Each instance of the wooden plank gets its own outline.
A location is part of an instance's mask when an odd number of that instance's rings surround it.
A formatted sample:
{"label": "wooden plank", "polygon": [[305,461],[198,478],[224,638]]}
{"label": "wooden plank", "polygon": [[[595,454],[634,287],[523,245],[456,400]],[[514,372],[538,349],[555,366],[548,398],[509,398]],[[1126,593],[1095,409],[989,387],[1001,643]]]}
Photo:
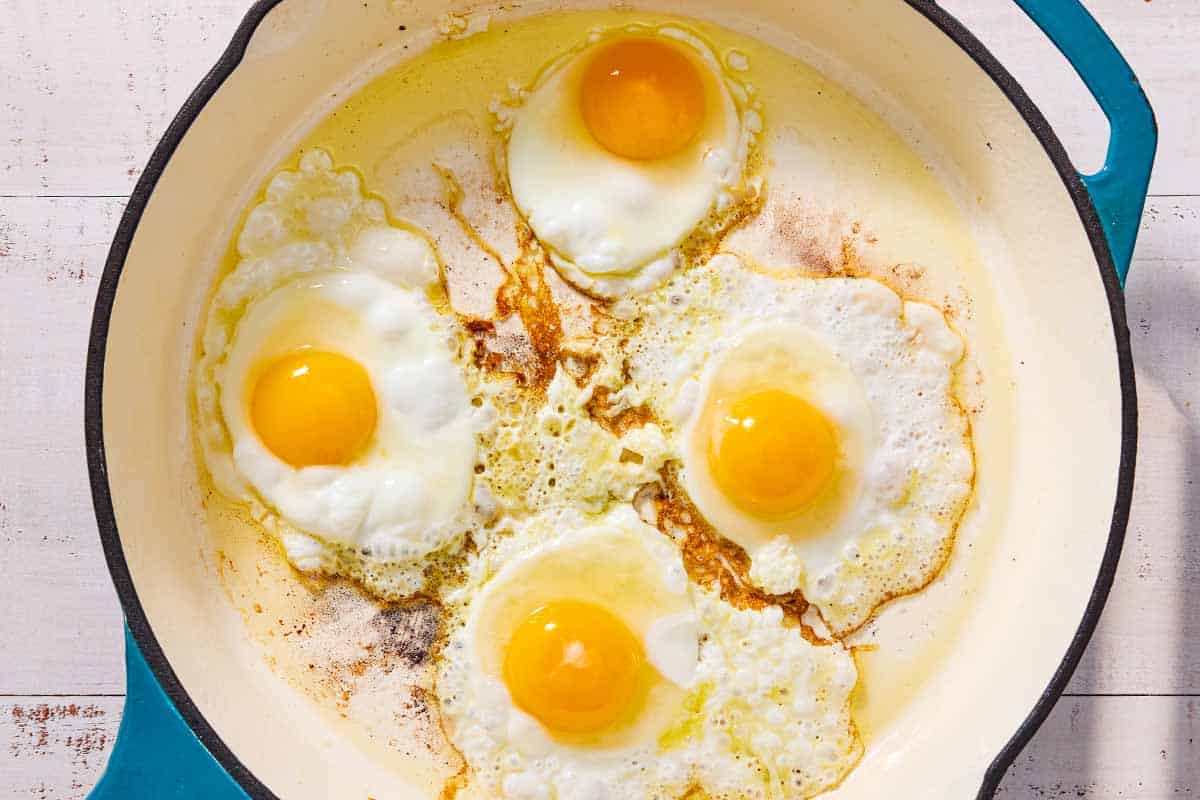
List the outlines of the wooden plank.
{"label": "wooden plank", "polygon": [[[0,465],[0,607],[15,610],[0,619],[0,798],[84,798],[115,738],[122,700],[112,696],[3,697],[7,694],[118,693],[123,690],[119,615],[95,536],[79,432],[83,355],[95,281],[123,201],[119,199],[0,199]],[[1156,198],[1150,204],[1127,295],[1142,409],[1139,469],[1128,543],[1111,602],[1070,691],[1132,696],[1066,697],[1008,775],[1000,798],[1160,798],[1200,794],[1200,754],[1196,748],[1196,698],[1135,695],[1200,693],[1200,599],[1188,589],[1200,579],[1200,432],[1195,355],[1200,336],[1200,198]],[[249,0],[179,0],[149,5],[126,0],[8,0],[0,14],[0,195],[125,195],[176,108],[225,45]],[[1200,7],[1191,0],[1087,0],[1088,5],[1131,60],[1155,103],[1163,136],[1152,191],[1164,194],[1200,193],[1200,110],[1194,96],[1200,73],[1192,55],[1200,34]],[[1009,4],[985,0],[942,0],[986,42],[1034,96],[1084,169],[1099,162],[1106,139],[1104,122],[1081,86],[1038,31]]]}
{"label": "wooden plank", "polygon": [[0,396],[0,576],[0,608],[9,609],[0,618],[0,694],[122,692],[122,647],[120,614],[103,559],[91,507],[83,443],[82,384],[91,311],[101,267],[124,201],[108,199],[0,199]]}
{"label": "wooden plank", "polygon": [[1200,790],[1200,699],[1173,697],[1063,697],[1039,733],[1011,767],[997,796],[998,800],[1040,800],[1044,798],[1082,798],[1086,800],[1159,800],[1194,797]]}
{"label": "wooden plank", "polygon": [[0,800],[83,800],[100,776],[116,738],[123,697],[44,697],[0,698]]}
{"label": "wooden plank", "polygon": [[[1200,84],[1200,61],[1195,58],[1200,37],[1200,4],[1190,0],[1084,0],[1087,6],[1133,67],[1154,106],[1160,131],[1160,144],[1150,192],[1158,194],[1200,193],[1200,143],[1194,133],[1200,129],[1200,103],[1196,102],[1196,86]],[[997,57],[1018,80],[1047,117],[1082,171],[1092,171],[1102,163],[1108,139],[1108,124],[1080,80],[1049,41],[1012,2],[992,0],[941,0],[941,5],[961,20]]]}
{"label": "wooden plank", "polygon": [[[146,4],[129,0],[9,0],[0,6],[0,98],[0,194],[127,194],[160,134],[190,91],[218,57],[249,4],[248,0],[177,0]],[[1163,139],[1152,189],[1158,193],[1200,192],[1200,144],[1192,133],[1200,128],[1200,105],[1193,101],[1194,87],[1200,83],[1200,61],[1195,60],[1195,42],[1200,40],[1200,6],[1192,0],[1089,0],[1088,6],[1125,52],[1156,104]],[[1107,125],[1082,85],[1040,32],[1011,3],[992,0],[948,0],[942,4],[967,24],[997,55],[1029,91],[1085,168],[1100,163],[1107,138]]]}
{"label": "wooden plank", "polygon": [[[1067,797],[1089,800],[1159,800],[1170,797],[1191,797],[1200,783],[1200,699],[1173,697],[1065,697],[1010,770],[997,797],[1003,800],[1028,800]],[[114,742],[122,705],[121,697],[53,697],[0,698],[0,800],[81,800],[98,778]]]}
{"label": "wooden plank", "polygon": [[246,0],[179,0],[147,3],[134,0],[7,0],[0,4],[0,176],[0,194],[127,195],[159,137],[183,101],[219,56],[250,3]]}

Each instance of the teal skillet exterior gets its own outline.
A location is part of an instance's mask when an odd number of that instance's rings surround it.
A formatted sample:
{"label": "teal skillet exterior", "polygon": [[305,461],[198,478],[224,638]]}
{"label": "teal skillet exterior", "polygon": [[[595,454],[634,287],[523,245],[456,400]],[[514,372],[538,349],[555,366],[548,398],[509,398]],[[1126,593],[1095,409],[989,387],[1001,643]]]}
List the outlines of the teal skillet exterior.
{"label": "teal skillet exterior", "polygon": [[1152,109],[1135,74],[1097,22],[1078,0],[1014,0],[1067,58],[1099,104],[1110,124],[1110,139],[1103,167],[1094,175],[1080,175],[1091,197],[1107,239],[1118,277],[1123,287],[1129,269],[1157,146],[1157,129]]}
{"label": "teal skillet exterior", "polygon": [[[1157,132],[1153,112],[1133,72],[1103,30],[1077,0],[1014,0],[1070,61],[1107,116],[1112,130],[1105,163],[1099,173],[1079,176],[1090,196],[1120,282],[1124,285],[1135,242],[1157,144]],[[104,776],[89,796],[93,800],[180,799],[243,800],[249,796],[242,786],[251,790],[257,799],[274,796],[228,753],[218,761],[205,746],[154,675],[172,674],[165,659],[152,671],[128,625],[126,629],[127,698],[120,730]],[[191,121],[240,60],[247,41],[263,17],[280,0],[262,0],[250,11],[230,48],[176,118],[145,173],[150,182],[139,186],[130,202],[133,225],[157,178]],[[128,218],[119,230],[108,267],[119,266],[133,229],[125,230]],[[1007,763],[994,765],[980,797],[990,797]],[[106,510],[96,503],[102,530],[111,512],[104,486]],[[220,762],[237,765],[242,780],[241,785]],[[93,439],[89,412],[89,445]],[[122,596],[128,614],[131,602]]]}
{"label": "teal skillet exterior", "polygon": [[245,800],[248,796],[213,757],[196,736],[166,694],[143,657],[130,631],[126,627],[126,701],[117,739],[104,775],[89,796],[94,800],[189,800],[193,798],[208,800]]}

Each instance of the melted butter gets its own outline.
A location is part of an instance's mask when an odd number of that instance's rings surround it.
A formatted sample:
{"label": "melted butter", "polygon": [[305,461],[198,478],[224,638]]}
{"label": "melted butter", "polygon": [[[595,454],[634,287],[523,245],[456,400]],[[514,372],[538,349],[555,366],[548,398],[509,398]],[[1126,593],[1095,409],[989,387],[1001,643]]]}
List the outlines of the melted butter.
{"label": "melted butter", "polygon": [[[974,586],[986,571],[1008,492],[1011,455],[1006,425],[1012,412],[1010,364],[986,272],[967,219],[930,164],[852,93],[791,56],[742,35],[701,22],[638,12],[604,10],[549,14],[506,23],[493,19],[490,29],[462,40],[442,41],[376,77],[316,124],[279,167],[292,168],[304,151],[317,146],[329,150],[338,168],[353,167],[402,221],[408,169],[424,168],[425,151],[413,144],[431,130],[456,132],[491,149],[498,143],[489,106],[509,93],[511,82],[527,86],[547,63],[581,43],[591,30],[635,23],[680,25],[700,34],[729,65],[747,68],[731,73],[754,87],[765,123],[762,155],[769,197],[763,212],[730,236],[723,246],[768,269],[803,266],[807,271],[872,275],[909,295],[941,302],[967,340],[969,354],[960,373],[960,393],[972,413],[977,457],[977,493],[943,576],[922,594],[895,602],[856,637],[861,675],[854,717],[868,744],[908,709],[954,654],[958,635],[970,621]],[[327,584],[306,579],[288,568],[277,545],[226,501],[213,495],[208,503],[215,550],[232,567],[219,569],[230,598],[276,670],[322,703],[334,702],[331,718],[394,765],[424,758],[428,765],[417,770],[433,790],[460,766],[442,747],[400,756],[385,745],[393,734],[373,729],[377,722],[342,697],[352,681],[315,668],[287,633],[319,614]],[[506,246],[492,242],[492,260],[504,260]],[[237,261],[232,245],[223,268],[230,270]],[[495,277],[482,293],[494,292],[501,279]]]}

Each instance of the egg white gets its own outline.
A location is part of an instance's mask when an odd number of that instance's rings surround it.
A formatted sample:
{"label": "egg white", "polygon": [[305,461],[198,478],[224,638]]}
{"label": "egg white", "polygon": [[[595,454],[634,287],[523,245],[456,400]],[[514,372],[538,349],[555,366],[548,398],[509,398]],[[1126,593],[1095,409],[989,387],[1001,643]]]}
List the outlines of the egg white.
{"label": "egg white", "polygon": [[[699,785],[713,798],[808,798],[840,782],[862,754],[862,743],[851,717],[850,700],[859,676],[852,654],[840,644],[814,645],[778,608],[736,609],[712,592],[689,583],[679,552],[668,538],[640,520],[628,506],[619,506],[596,518],[566,507],[541,513],[497,534],[471,561],[467,583],[448,597],[448,641],[440,654],[436,688],[445,729],[469,765],[471,778],[459,795],[470,798],[601,800],[614,797],[675,799]],[[563,598],[596,601],[620,616],[643,641],[648,660],[659,670],[664,689],[631,730],[619,738],[593,746],[560,743],[514,705],[499,674],[503,648],[520,618],[546,601]]]}
{"label": "egg white", "polygon": [[[650,786],[674,786],[681,794],[688,769],[684,761],[672,758],[656,759],[657,741],[676,716],[698,663],[698,641],[690,587],[678,552],[658,531],[644,523],[625,505],[592,520],[569,508],[531,518],[472,562],[472,579],[451,603],[448,640],[441,654],[437,686],[443,721],[450,738],[472,768],[474,792],[491,797],[651,797]],[[501,676],[505,646],[522,620],[541,605],[554,600],[579,600],[598,604],[617,616],[642,642],[647,659],[659,674],[634,722],[592,743],[563,743],[513,703]]]}
{"label": "egg white", "polygon": [[514,395],[504,383],[494,382],[481,389],[489,393],[489,404],[498,410],[498,422],[485,447],[482,462],[487,468],[479,477],[510,514],[524,514],[566,505],[591,513],[600,513],[613,505],[631,501],[640,487],[658,481],[660,471],[671,453],[665,433],[653,421],[618,433],[607,430],[587,409],[598,388],[611,379],[611,365],[605,365],[581,387],[563,367],[558,368],[543,396]]}
{"label": "egg white", "polygon": [[[882,602],[924,587],[944,565],[971,493],[974,462],[968,419],[954,396],[955,369],[963,354],[963,342],[935,307],[904,299],[877,281],[852,278],[819,278],[755,273],[731,256],[720,256],[703,269],[683,274],[639,305],[643,326],[630,342],[634,381],[673,427],[673,450],[679,454],[681,483],[693,503],[716,531],[740,544],[751,558],[750,581],[771,594],[800,590],[817,608],[833,635],[845,635],[864,624]],[[734,507],[709,475],[706,442],[695,428],[709,401],[715,375],[725,371],[750,384],[769,386],[787,378],[749,350],[739,363],[739,347],[773,341],[813,376],[814,395],[806,398],[824,412],[850,447],[844,490],[833,503],[795,519],[764,519]]]}
{"label": "egg white", "polygon": [[[478,434],[488,426],[488,409],[471,406],[454,328],[433,309],[426,292],[438,278],[438,262],[430,245],[417,231],[391,224],[381,203],[365,196],[354,172],[334,170],[328,155],[317,149],[305,155],[298,170],[281,172],[269,182],[265,199],[250,211],[238,241],[239,262],[214,290],[194,377],[199,438],[205,462],[218,491],[249,506],[256,519],[278,536],[290,561],[300,570],[348,575],[384,597],[403,597],[421,588],[423,558],[455,545],[480,513],[473,472]],[[366,451],[348,465],[293,468],[273,455],[258,438],[248,418],[248,388],[266,362],[302,347],[337,352],[366,368],[378,403],[376,430]]]}
{"label": "egg white", "polygon": [[[509,115],[511,127],[506,150],[507,173],[514,202],[540,241],[548,248],[551,260],[567,280],[591,293],[607,296],[644,292],[666,278],[679,264],[678,246],[712,213],[732,205],[735,191],[743,177],[748,149],[761,124],[757,113],[748,109],[745,89],[725,75],[719,59],[701,39],[679,28],[632,26],[601,35],[545,68],[519,107]],[[679,153],[659,160],[630,160],[609,152],[591,136],[579,111],[579,85],[594,47],[613,36],[646,35],[661,37],[679,48],[696,64],[704,83],[708,116],[693,141]]]}
{"label": "egg white", "polygon": [[[234,464],[258,494],[291,525],[332,544],[356,549],[384,561],[415,560],[440,547],[468,500],[476,451],[472,413],[466,386],[446,342],[446,333],[425,298],[367,273],[316,273],[280,287],[250,306],[241,319],[226,359],[217,372],[222,414],[232,439]],[[260,440],[249,417],[249,392],[258,370],[273,360],[304,347],[346,354],[365,367],[376,394],[378,421],[367,450],[347,465],[292,467],[275,456]]]}
{"label": "egg white", "polygon": [[712,798],[776,798],[794,800],[814,797],[838,785],[861,759],[865,746],[852,716],[852,699],[860,677],[853,654],[840,644],[813,644],[774,605],[759,609],[736,609],[709,591],[699,591],[696,600],[704,642],[693,688],[684,705],[690,712],[678,722],[678,733],[693,750],[695,780]]}

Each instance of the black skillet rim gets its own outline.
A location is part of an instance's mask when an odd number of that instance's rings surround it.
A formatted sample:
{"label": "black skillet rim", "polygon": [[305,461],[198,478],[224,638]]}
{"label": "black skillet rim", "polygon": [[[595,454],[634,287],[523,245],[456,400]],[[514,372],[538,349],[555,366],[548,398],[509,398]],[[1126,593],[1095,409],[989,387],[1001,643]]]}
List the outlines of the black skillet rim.
{"label": "black skillet rim", "polygon": [[[153,152],[130,197],[111,246],[99,284],[90,333],[85,378],[85,440],[93,503],[105,557],[128,625],[149,667],[192,731],[227,772],[253,800],[277,800],[276,796],[238,759],[200,712],[168,662],[149,624],[138,597],[121,545],[108,482],[102,419],[103,378],[109,322],[122,269],[136,229],[155,186],[189,127],[242,59],[252,35],[267,14],[283,0],[259,0],[248,11],[224,53],[184,103]],[[971,32],[932,0],[904,0],[963,49],[987,73],[1018,110],[1047,153],[1072,198],[1093,249],[1110,308],[1115,337],[1122,398],[1122,441],[1117,490],[1107,546],[1094,587],[1078,628],[1056,672],[1027,717],[988,767],[976,800],[991,799],[1012,762],[1037,731],[1065,689],[1097,625],[1115,575],[1125,535],[1132,495],[1137,433],[1136,392],[1123,295],[1106,238],[1092,199],[1048,121],[1013,77]]]}

